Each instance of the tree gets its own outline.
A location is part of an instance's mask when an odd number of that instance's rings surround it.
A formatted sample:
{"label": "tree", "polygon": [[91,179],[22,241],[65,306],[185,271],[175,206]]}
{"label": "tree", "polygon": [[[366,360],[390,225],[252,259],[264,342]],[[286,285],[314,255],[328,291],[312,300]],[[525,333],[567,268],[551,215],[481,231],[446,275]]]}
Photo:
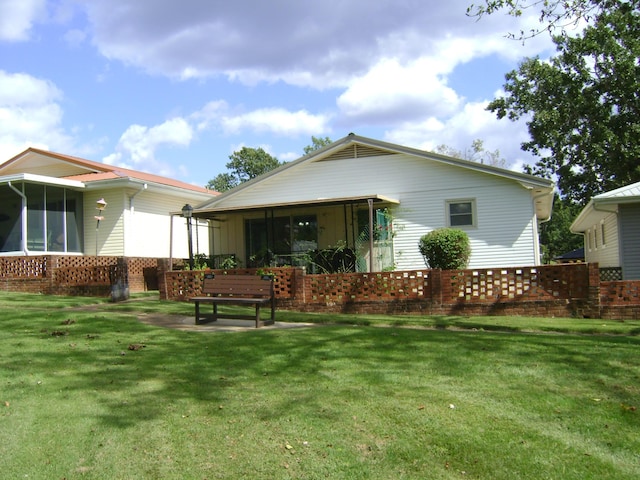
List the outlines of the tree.
{"label": "tree", "polygon": [[510,33],[509,37],[524,40],[546,31],[553,35],[557,31],[563,33],[567,27],[576,26],[582,20],[590,23],[597,14],[604,9],[609,8],[619,0],[485,0],[485,4],[472,4],[467,9],[467,15],[478,18],[496,13],[506,9],[508,15],[516,17],[522,16],[523,12],[530,9],[539,9],[539,20],[542,28],[534,28],[526,32],[521,30],[519,34]]}
{"label": "tree", "polygon": [[305,155],[309,154],[332,143],[332,140],[328,137],[323,137],[325,138],[311,136],[312,144],[307,146],[303,150]]}
{"label": "tree", "polygon": [[484,148],[484,141],[480,139],[476,139],[472,143],[471,147],[461,151],[449,146],[442,144],[435,148],[435,152],[440,154],[475,162],[505,168],[507,164],[506,160],[500,154],[498,149],[492,152],[488,151]]}
{"label": "tree", "polygon": [[546,264],[552,263],[553,259],[558,256],[576,249],[583,246],[583,239],[582,235],[573,234],[569,228],[571,224],[580,212],[581,207],[567,199],[563,198],[556,194],[554,202],[553,213],[552,218],[547,222],[541,224],[540,229],[540,240],[542,252],[542,261]]}
{"label": "tree", "polygon": [[276,168],[282,164],[274,157],[269,154],[261,148],[255,148],[243,147],[229,156],[230,162],[225,165],[231,172],[221,173],[207,183],[207,188],[222,192],[226,191],[244,182],[252,179]]}
{"label": "tree", "polygon": [[559,35],[553,38],[558,54],[546,63],[537,58],[524,59],[518,69],[506,74],[505,95],[492,101],[487,108],[501,118],[508,117],[511,121],[526,117],[530,140],[522,144],[522,149],[540,157],[531,173],[550,178],[556,177],[561,194],[571,201],[584,206],[593,195],[640,180],[640,141],[640,62],[640,0],[630,0],[622,2],[571,2],[600,7],[601,11],[593,17],[593,22],[578,36]]}

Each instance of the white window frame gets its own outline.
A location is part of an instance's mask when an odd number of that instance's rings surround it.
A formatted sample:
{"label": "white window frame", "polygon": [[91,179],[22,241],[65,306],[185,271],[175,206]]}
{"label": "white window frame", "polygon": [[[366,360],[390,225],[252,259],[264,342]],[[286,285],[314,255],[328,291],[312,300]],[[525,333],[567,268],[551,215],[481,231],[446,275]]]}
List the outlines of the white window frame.
{"label": "white window frame", "polygon": [[[452,199],[446,200],[445,204],[445,208],[446,218],[447,227],[454,228],[477,228],[477,215],[476,202],[475,198],[465,198],[461,199]],[[463,225],[452,225],[451,218],[452,218],[451,209],[451,205],[463,204],[467,204],[467,203],[471,204],[471,223]]]}

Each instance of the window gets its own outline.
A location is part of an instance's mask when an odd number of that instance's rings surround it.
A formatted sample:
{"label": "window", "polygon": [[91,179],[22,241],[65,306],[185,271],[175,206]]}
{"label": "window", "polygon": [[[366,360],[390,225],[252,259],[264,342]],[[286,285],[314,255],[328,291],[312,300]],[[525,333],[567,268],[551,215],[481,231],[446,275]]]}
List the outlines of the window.
{"label": "window", "polygon": [[472,227],[476,226],[475,215],[475,200],[450,200],[446,202],[448,226],[451,227]]}
{"label": "window", "polygon": [[605,226],[604,221],[600,223],[601,231],[601,242],[602,246],[604,246],[606,245],[605,232]]}
{"label": "window", "polygon": [[248,263],[253,266],[260,266],[269,265],[277,257],[286,257],[318,249],[317,239],[318,235],[317,219],[315,215],[302,215],[300,216],[286,216],[269,218],[251,219],[245,220],[245,246]]}

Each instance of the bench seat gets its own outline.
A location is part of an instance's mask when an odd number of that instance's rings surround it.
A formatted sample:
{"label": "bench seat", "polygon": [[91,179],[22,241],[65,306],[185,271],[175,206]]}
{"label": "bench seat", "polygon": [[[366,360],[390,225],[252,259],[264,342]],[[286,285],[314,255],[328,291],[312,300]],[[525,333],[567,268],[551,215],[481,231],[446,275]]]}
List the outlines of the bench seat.
{"label": "bench seat", "polygon": [[[255,320],[256,328],[265,325],[275,324],[275,300],[273,286],[273,278],[269,276],[245,275],[209,275],[203,280],[202,295],[191,297],[190,301],[195,303],[195,323],[199,324],[216,321],[220,318],[233,319]],[[236,305],[255,305],[255,315],[247,315],[224,313],[218,313],[219,304]],[[260,316],[261,307],[265,305],[269,305],[271,309],[269,320],[262,320]],[[211,314],[201,313],[200,304],[208,303],[213,305],[213,310]]]}

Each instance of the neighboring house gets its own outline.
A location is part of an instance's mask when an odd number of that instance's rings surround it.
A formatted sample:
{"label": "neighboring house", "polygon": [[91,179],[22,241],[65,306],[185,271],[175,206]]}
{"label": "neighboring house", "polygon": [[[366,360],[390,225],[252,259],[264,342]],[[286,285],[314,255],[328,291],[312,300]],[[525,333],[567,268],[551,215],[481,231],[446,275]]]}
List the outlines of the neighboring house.
{"label": "neighboring house", "polygon": [[600,268],[621,268],[623,280],[635,280],[640,279],[640,182],[594,196],[585,207],[571,225],[570,230],[575,233],[584,235],[585,260],[590,263],[598,263]]}
{"label": "neighboring house", "polygon": [[[177,215],[185,204],[196,204],[212,198],[216,193],[206,189],[163,177],[33,148],[29,148],[0,166],[0,255],[75,254],[166,258],[171,256],[188,258],[186,220]],[[207,225],[200,223],[193,231],[201,252],[208,253],[209,235]],[[97,202],[102,199],[108,204],[101,214],[97,209]],[[97,216],[103,217],[98,226]]]}
{"label": "neighboring house", "polygon": [[469,235],[472,248],[470,268],[540,265],[538,223],[550,219],[555,184],[548,180],[495,167],[383,142],[350,134],[346,137],[310,154],[256,178],[197,206],[194,215],[212,221],[213,254],[234,254],[241,265],[313,265],[308,262],[307,252],[331,248],[341,251],[346,247],[355,257],[357,271],[405,270],[426,268],[418,247],[420,237],[434,229],[448,226],[463,229]]}
{"label": "neighboring house", "polygon": [[581,263],[585,261],[584,248],[579,248],[573,250],[557,256],[552,259],[558,263]]}

